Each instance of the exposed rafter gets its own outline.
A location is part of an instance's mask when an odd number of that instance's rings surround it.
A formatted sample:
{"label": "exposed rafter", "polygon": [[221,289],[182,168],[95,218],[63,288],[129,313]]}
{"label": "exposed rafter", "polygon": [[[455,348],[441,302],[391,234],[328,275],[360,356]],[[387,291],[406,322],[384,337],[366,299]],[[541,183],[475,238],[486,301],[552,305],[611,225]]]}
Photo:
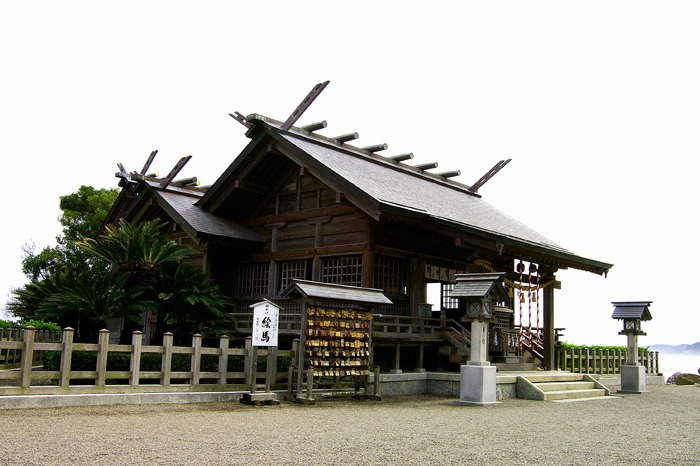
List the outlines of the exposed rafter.
{"label": "exposed rafter", "polygon": [[500,160],[497,164],[496,164],[484,175],[468,189],[471,193],[476,193],[481,186],[482,186],[504,167],[513,159]]}
{"label": "exposed rafter", "polygon": [[243,115],[236,111],[234,114],[229,114],[230,118],[231,117],[240,123],[244,126],[249,129],[252,127],[252,124],[246,120],[246,119]]}
{"label": "exposed rafter", "polygon": [[294,111],[282,125],[281,127],[283,130],[287,130],[293,126],[294,124],[325,88],[329,83],[329,81],[324,81],[326,82],[316,84],[309,93]]}
{"label": "exposed rafter", "polygon": [[193,156],[189,155],[181,158],[166,177],[161,181],[160,186],[163,188],[167,187],[192,157]]}
{"label": "exposed rafter", "polygon": [[153,150],[148,157],[147,160],[142,169],[139,173],[142,175],[145,175],[158,152],[158,150]]}

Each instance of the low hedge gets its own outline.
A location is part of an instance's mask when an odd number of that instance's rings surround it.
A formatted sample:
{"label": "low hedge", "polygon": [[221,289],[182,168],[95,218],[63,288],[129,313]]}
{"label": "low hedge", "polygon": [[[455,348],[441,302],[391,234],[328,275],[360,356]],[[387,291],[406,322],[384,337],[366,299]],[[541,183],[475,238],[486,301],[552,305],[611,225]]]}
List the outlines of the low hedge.
{"label": "low hedge", "polygon": [[[566,342],[563,342],[559,344],[562,348],[571,349],[577,349],[586,350],[586,349],[599,351],[603,350],[618,351],[627,351],[627,346],[623,346],[589,345],[577,345]],[[639,347],[640,351],[644,352],[648,351],[648,347]]]}

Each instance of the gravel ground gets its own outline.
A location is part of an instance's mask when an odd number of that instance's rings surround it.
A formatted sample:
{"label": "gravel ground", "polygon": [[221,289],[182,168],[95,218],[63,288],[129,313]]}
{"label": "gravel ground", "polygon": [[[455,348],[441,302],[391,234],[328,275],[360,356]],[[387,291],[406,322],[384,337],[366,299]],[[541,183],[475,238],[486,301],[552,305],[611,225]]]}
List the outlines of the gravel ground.
{"label": "gravel ground", "polygon": [[637,465],[700,464],[700,386],[648,385],[648,393],[601,400],[570,403],[543,402],[513,399],[493,406],[456,406],[453,398],[431,396],[391,397],[379,402],[348,399],[325,400],[311,406],[284,402],[278,406],[250,406],[234,403],[63,408],[0,411],[0,465],[84,464],[95,465],[153,464],[157,465],[192,464],[322,464],[436,464],[496,464],[507,465],[530,464],[632,464]]}

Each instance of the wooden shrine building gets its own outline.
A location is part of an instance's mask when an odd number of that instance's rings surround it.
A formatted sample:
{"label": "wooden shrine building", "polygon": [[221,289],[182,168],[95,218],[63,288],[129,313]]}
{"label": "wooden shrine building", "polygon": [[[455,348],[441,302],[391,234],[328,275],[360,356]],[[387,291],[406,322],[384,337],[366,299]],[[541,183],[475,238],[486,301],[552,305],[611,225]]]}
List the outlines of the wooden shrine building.
{"label": "wooden shrine building", "polygon": [[[326,126],[325,122],[295,127],[300,108],[284,123],[258,114],[232,116],[246,127],[249,143],[210,187],[199,187],[194,178],[174,179],[188,159],[184,159],[164,178],[147,175],[155,151],[141,171],[128,173],[121,165],[118,175],[122,190],[106,221],[116,223],[120,217],[132,222],[158,218],[168,224],[168,235],[174,240],[193,246],[197,255],[188,260],[204,269],[235,302],[234,310],[242,335],[250,326],[250,304],[267,298],[285,309],[280,317],[280,337],[290,341],[300,334],[301,302],[283,294],[295,279],[377,289],[392,302],[374,308],[373,339],[376,360],[395,369],[447,367],[448,361],[463,362],[468,354],[469,329],[457,300],[450,297],[456,274],[472,272],[504,272],[504,285],[513,299],[499,307],[489,343],[495,357],[531,350],[540,356],[544,368],[553,366],[556,271],[569,268],[605,275],[613,265],[576,255],[485,202],[477,190],[509,161],[502,161],[470,187],[452,180],[459,172],[436,172],[436,164],[410,165],[412,154],[384,155],[385,143],[361,148],[351,144],[357,132],[330,137],[317,134]],[[537,299],[538,321],[519,322],[517,308],[524,298]],[[440,288],[440,300],[433,313],[428,304],[427,286]]]}

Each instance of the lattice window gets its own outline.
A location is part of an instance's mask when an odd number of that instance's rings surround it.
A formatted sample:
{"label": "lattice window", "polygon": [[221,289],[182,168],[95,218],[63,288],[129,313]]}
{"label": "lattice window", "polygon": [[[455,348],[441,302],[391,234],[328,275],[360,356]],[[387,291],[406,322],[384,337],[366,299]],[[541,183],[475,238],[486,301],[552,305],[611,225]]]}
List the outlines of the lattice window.
{"label": "lattice window", "polygon": [[441,303],[442,309],[458,309],[458,299],[449,297],[449,293],[453,290],[455,285],[452,283],[441,283]]}
{"label": "lattice window", "polygon": [[268,294],[269,274],[269,263],[258,263],[256,264],[250,264],[242,266],[240,271],[239,288],[239,296],[251,296],[264,295]]}
{"label": "lattice window", "polygon": [[322,263],[322,281],[326,283],[331,283],[355,286],[362,286],[362,256],[358,255],[356,256],[349,256],[331,257],[323,258]]}
{"label": "lattice window", "polygon": [[308,264],[307,260],[299,260],[295,261],[286,261],[282,262],[280,268],[281,272],[280,279],[280,291],[284,291],[291,283],[291,279],[306,279],[307,277]]}
{"label": "lattice window", "polygon": [[408,292],[408,261],[396,257],[382,256],[375,256],[374,277],[374,287],[382,290],[387,293],[396,294],[401,294],[406,295]]}

